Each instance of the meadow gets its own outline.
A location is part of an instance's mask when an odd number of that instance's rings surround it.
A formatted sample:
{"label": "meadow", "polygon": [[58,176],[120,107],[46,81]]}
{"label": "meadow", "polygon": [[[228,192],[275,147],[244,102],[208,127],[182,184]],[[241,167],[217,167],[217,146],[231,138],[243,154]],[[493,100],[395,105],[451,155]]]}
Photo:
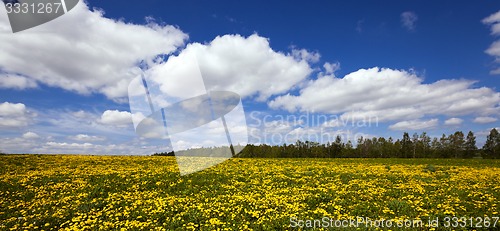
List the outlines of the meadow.
{"label": "meadow", "polygon": [[[362,226],[359,230],[451,230],[445,227],[448,218],[456,217],[465,225],[456,227],[452,230],[470,230],[499,229],[500,221],[492,228],[500,210],[500,161],[475,159],[298,159],[234,158],[211,168],[182,177],[179,174],[174,157],[104,156],[66,155],[1,155],[0,160],[0,230],[268,230],[293,230],[292,224],[307,228],[306,219],[318,220],[327,217],[339,221],[351,219],[368,218],[374,220],[390,220],[394,226],[379,228]],[[439,228],[425,227],[399,228],[395,225],[406,220],[421,221],[428,226],[428,220],[438,218]],[[340,230],[357,230],[352,227]]]}

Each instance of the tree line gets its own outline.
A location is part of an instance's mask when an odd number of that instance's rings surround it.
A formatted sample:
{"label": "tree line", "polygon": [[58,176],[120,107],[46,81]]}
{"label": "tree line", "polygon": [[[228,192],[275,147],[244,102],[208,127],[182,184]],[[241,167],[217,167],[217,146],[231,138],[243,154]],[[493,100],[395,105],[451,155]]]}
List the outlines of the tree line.
{"label": "tree line", "polygon": [[[401,139],[397,139],[380,137],[367,138],[361,137],[357,140],[357,144],[355,147],[350,140],[346,142],[342,141],[341,136],[337,136],[335,141],[324,144],[310,141],[298,141],[294,144],[272,145],[263,144],[259,145],[249,144],[236,156],[244,158],[476,158],[476,157],[500,159],[500,133],[494,128],[490,132],[484,145],[480,150],[476,145],[476,138],[473,132],[469,131],[466,136],[461,130],[449,135],[444,134],[439,138],[430,138],[425,131],[420,134],[415,133],[411,136],[405,131]],[[173,156],[174,152],[156,153],[153,155],[164,155]],[[217,149],[215,148],[201,148],[204,149]]]}

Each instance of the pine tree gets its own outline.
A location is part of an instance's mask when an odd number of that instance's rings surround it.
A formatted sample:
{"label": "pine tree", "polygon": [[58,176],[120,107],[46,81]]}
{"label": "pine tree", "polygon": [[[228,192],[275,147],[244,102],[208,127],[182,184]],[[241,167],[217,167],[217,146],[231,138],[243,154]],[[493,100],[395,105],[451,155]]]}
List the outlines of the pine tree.
{"label": "pine tree", "polygon": [[411,141],[408,133],[404,131],[403,138],[401,141],[401,149],[402,157],[404,158],[408,158],[411,151],[412,145],[412,141]]}
{"label": "pine tree", "polygon": [[463,132],[459,131],[458,131],[451,135],[450,136],[451,148],[453,153],[455,156],[455,158],[463,157],[464,143],[465,143],[464,136]]}
{"label": "pine tree", "polygon": [[488,136],[484,146],[483,145],[483,150],[486,158],[499,158],[500,156],[500,135],[498,131],[494,128],[493,128]]}
{"label": "pine tree", "polygon": [[419,148],[419,137],[417,133],[415,132],[413,135],[412,139],[413,157],[414,158],[418,157],[417,156],[417,148]]}
{"label": "pine tree", "polygon": [[442,150],[442,145],[438,138],[436,137],[435,136],[432,140],[431,145],[432,154],[431,157],[435,158],[440,157]]}
{"label": "pine tree", "polygon": [[469,131],[466,138],[465,144],[464,157],[467,158],[471,158],[475,156],[477,150],[476,143],[476,138],[474,135],[472,131]]}
{"label": "pine tree", "polygon": [[430,145],[431,139],[427,134],[426,132],[423,132],[420,137],[421,142],[422,146],[422,157],[426,158],[429,155],[428,150],[430,149]]}
{"label": "pine tree", "polygon": [[451,157],[452,153],[451,148],[451,144],[450,139],[451,135],[448,137],[443,133],[442,137],[440,139],[441,148],[439,156],[441,158],[447,158]]}
{"label": "pine tree", "polygon": [[402,148],[401,142],[398,138],[394,143],[394,150],[396,151],[393,157],[398,157],[398,158],[402,157],[402,150],[401,152]]}
{"label": "pine tree", "polygon": [[386,145],[386,149],[385,149],[387,153],[386,154],[387,157],[392,158],[397,157],[397,155],[398,151],[396,146],[392,137],[389,137],[387,140]]}
{"label": "pine tree", "polygon": [[333,155],[334,157],[338,157],[342,156],[343,145],[342,140],[340,135],[337,135],[335,141],[332,145],[333,149]]}
{"label": "pine tree", "polygon": [[355,157],[364,157],[366,149],[366,142],[363,137],[362,135],[359,139],[358,137],[356,148],[356,149],[357,156]]}
{"label": "pine tree", "polygon": [[352,158],[354,154],[352,153],[354,153],[354,149],[351,141],[349,139],[348,141],[345,145],[345,151],[343,152],[343,156],[341,157],[345,157]]}

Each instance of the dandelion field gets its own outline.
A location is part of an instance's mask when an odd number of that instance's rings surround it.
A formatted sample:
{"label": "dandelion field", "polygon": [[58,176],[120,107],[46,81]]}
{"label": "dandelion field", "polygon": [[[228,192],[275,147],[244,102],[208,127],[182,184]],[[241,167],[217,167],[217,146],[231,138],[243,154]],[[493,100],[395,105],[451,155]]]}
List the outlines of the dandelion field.
{"label": "dandelion field", "polygon": [[[305,219],[319,219],[326,216],[335,219],[345,219],[361,216],[373,219],[420,219],[425,221],[430,217],[498,217],[500,210],[500,160],[466,159],[462,160],[448,159],[260,159],[234,158],[211,168],[182,177],[178,173],[174,157],[100,156],[55,155],[0,155],[0,230],[175,230],[290,230],[290,218]],[[458,228],[454,230],[471,230],[471,227]],[[417,230],[428,230],[428,228],[411,228]]]}

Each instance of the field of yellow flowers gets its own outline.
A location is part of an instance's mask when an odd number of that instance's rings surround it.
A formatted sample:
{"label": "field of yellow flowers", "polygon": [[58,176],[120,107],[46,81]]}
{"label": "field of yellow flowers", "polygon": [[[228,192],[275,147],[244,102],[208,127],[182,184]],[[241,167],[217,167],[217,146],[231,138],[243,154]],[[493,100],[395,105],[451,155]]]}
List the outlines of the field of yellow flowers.
{"label": "field of yellow flowers", "polygon": [[[442,225],[445,217],[473,218],[498,217],[500,210],[500,160],[388,159],[242,159],[234,158],[211,168],[182,177],[178,173],[175,157],[44,155],[0,155],[0,230],[204,230],[291,230],[291,220],[320,219],[324,217],[339,220],[361,217],[402,221],[406,219],[421,220],[438,217]],[[455,230],[473,229],[469,226]],[[414,230],[429,230],[424,227]]]}

